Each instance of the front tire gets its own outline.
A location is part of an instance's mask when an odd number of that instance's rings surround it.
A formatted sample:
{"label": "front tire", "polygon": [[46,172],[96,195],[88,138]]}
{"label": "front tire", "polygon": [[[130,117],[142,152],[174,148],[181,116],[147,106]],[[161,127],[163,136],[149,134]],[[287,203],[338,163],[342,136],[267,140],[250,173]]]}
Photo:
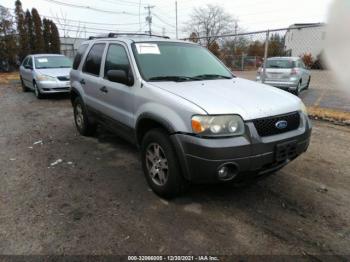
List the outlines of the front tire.
{"label": "front tire", "polygon": [[41,93],[39,88],[36,82],[33,83],[33,84],[35,96],[39,99],[42,99],[43,98],[43,94]]}
{"label": "front tire", "polygon": [[74,100],[73,107],[75,124],[78,131],[81,135],[85,136],[89,136],[93,135],[96,131],[97,127],[97,125],[91,121],[88,116],[87,111],[83,102],[81,98],[79,97],[78,97]]}
{"label": "front tire", "polygon": [[142,141],[141,150],[142,164],[144,173],[147,181],[152,190],[158,195],[164,198],[172,198],[178,196],[184,192],[188,182],[183,178],[178,160],[175,151],[167,133],[162,129],[157,128],[150,131],[146,134]]}
{"label": "front tire", "polygon": [[21,76],[20,78],[22,90],[23,92],[27,92],[28,90],[28,89],[23,80]]}

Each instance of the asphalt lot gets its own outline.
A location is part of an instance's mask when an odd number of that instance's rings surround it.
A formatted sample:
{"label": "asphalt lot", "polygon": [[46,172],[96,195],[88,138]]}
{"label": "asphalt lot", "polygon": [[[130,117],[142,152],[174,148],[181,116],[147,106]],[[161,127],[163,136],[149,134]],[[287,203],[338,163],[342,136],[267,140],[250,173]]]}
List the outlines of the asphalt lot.
{"label": "asphalt lot", "polygon": [[100,255],[121,254],[208,254],[212,255],[247,254],[289,254],[302,255],[306,257],[323,254],[336,255],[340,258],[350,254],[350,128],[315,121],[312,141],[308,152],[276,174],[247,188],[236,189],[226,186],[195,186],[184,196],[172,201],[161,200],[150,191],[143,176],[137,150],[119,138],[101,129],[95,138],[86,138],[78,135],[73,124],[72,109],[68,98],[60,96],[39,101],[30,93],[22,93],[20,87],[0,85],[0,254],[96,254]]}
{"label": "asphalt lot", "polygon": [[[321,71],[317,70],[311,70],[311,81],[309,89],[301,92],[300,97],[308,107],[309,106],[319,107],[327,109],[333,109],[346,112],[350,112],[350,90],[345,90],[340,88],[332,71],[324,70]],[[237,76],[251,80],[255,80],[256,76],[256,71],[236,71],[234,72]]]}

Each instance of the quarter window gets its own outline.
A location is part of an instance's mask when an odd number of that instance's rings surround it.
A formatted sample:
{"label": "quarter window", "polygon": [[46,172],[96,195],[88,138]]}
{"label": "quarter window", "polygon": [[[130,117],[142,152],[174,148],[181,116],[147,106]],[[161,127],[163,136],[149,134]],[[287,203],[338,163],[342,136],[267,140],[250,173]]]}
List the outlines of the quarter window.
{"label": "quarter window", "polygon": [[85,63],[83,67],[83,72],[98,76],[100,73],[101,62],[103,54],[105,47],[106,44],[102,43],[98,43],[100,44],[95,44],[91,49],[86,59]]}
{"label": "quarter window", "polygon": [[86,44],[80,46],[74,59],[73,65],[73,69],[75,70],[78,69],[79,66],[81,62],[82,58],[84,55],[87,49],[88,45]]}
{"label": "quarter window", "polygon": [[104,75],[106,76],[108,71],[111,70],[120,70],[125,71],[128,76],[131,72],[130,68],[131,69],[129,61],[128,56],[124,47],[120,45],[116,44],[111,44],[108,49],[107,56],[106,54],[105,70]]}

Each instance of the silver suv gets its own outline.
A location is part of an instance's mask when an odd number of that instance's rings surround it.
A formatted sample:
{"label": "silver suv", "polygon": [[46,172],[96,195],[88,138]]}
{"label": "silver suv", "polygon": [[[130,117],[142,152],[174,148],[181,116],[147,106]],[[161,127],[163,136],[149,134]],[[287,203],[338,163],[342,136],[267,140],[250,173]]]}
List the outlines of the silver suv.
{"label": "silver suv", "polygon": [[206,49],[196,44],[153,36],[108,34],[108,37],[91,39],[83,43],[79,49],[74,61],[71,73],[71,100],[73,105],[76,126],[81,135],[91,135],[95,132],[97,123],[107,127],[140,148],[143,168],[147,181],[154,192],[163,197],[173,197],[182,192],[188,183],[208,183],[223,182],[240,183],[276,172],[292,160],[308,149],[311,132],[311,126],[305,107],[299,98],[273,87],[235,77],[219,60]]}
{"label": "silver suv", "polygon": [[311,73],[306,67],[304,63],[301,58],[297,57],[272,57],[267,59],[265,72],[265,76],[264,75],[263,68],[259,68],[256,78],[258,82],[262,82],[264,78],[264,83],[290,92],[298,96],[300,92],[304,89],[308,89],[310,84],[311,78]]}

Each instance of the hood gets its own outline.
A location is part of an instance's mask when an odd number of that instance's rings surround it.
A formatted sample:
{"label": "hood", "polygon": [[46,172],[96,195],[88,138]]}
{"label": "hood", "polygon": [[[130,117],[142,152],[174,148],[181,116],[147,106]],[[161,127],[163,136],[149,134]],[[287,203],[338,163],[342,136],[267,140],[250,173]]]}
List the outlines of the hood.
{"label": "hood", "polygon": [[65,76],[69,76],[70,74],[71,68],[54,68],[50,69],[36,69],[35,71],[40,74],[47,75],[52,77]]}
{"label": "hood", "polygon": [[270,86],[247,80],[239,78],[225,80],[212,80],[188,82],[149,82],[149,84],[158,87],[183,98],[199,106],[209,114],[239,114],[245,120],[249,120],[288,113],[301,110],[301,100],[297,97],[289,93]]}

